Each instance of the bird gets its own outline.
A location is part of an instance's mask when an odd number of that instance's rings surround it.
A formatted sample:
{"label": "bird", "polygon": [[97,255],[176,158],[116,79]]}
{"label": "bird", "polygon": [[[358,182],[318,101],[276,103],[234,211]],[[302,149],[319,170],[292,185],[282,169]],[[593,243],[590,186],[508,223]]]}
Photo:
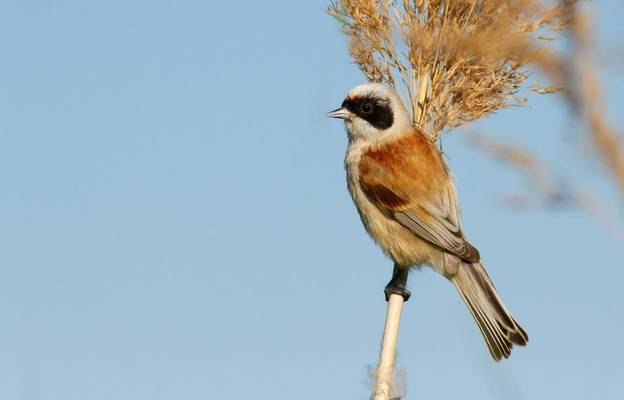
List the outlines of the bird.
{"label": "bird", "polygon": [[344,120],[348,138],[345,161],[348,189],[366,231],[394,263],[392,278],[384,289],[386,300],[393,294],[401,295],[406,302],[411,295],[406,286],[408,275],[411,269],[429,266],[449,280],[456,288],[472,315],[494,360],[499,361],[510,356],[513,345],[525,346],[529,337],[502,302],[481,260],[480,253],[466,238],[461,227],[457,196],[449,169],[435,142],[419,128],[413,126],[409,113],[400,96],[390,87],[380,83],[367,83],[353,87],[339,107],[326,115]]}

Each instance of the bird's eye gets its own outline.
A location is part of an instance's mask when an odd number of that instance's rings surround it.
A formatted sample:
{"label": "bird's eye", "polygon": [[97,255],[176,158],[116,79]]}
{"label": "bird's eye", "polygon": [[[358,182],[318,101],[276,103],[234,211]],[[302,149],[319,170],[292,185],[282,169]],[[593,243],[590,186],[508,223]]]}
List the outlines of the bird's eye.
{"label": "bird's eye", "polygon": [[372,113],[373,109],[374,108],[372,103],[368,102],[366,102],[361,104],[361,109],[362,113],[367,114],[368,114]]}

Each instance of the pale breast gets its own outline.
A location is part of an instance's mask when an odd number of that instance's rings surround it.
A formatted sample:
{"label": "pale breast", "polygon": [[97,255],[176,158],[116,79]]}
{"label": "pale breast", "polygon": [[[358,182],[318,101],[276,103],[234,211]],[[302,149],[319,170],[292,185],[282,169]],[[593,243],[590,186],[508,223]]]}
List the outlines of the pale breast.
{"label": "pale breast", "polygon": [[378,243],[385,253],[401,266],[410,266],[423,263],[431,264],[431,258],[440,252],[424,241],[390,217],[383,214],[366,196],[360,187],[358,176],[358,165],[362,152],[363,147],[350,145],[345,160],[345,166],[349,191],[365,228],[371,237]]}

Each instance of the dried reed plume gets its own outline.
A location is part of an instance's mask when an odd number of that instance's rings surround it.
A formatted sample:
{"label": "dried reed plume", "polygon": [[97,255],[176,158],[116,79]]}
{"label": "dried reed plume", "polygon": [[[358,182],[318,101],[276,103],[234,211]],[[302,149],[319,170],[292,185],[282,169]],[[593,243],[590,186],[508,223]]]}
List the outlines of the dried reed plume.
{"label": "dried reed plume", "polygon": [[[447,130],[486,116],[499,109],[527,103],[519,94],[522,89],[544,94],[558,92],[587,134],[588,140],[611,177],[624,204],[624,134],[615,130],[604,114],[599,78],[593,61],[591,29],[587,16],[582,13],[576,0],[561,0],[545,4],[538,0],[333,0],[327,11],[339,21],[349,41],[349,54],[369,80],[388,84],[402,94],[411,111],[413,123],[436,140]],[[556,52],[550,44],[557,37],[568,39],[571,46],[565,51]],[[538,72],[550,83],[545,85],[534,79]]]}
{"label": "dried reed plume", "polygon": [[590,22],[588,17],[578,11],[578,5],[573,2],[565,2],[564,10],[570,23],[570,34],[572,49],[568,57],[560,57],[556,64],[568,67],[564,71],[565,75],[561,76],[562,72],[557,73],[545,70],[550,75],[550,79],[561,79],[568,88],[565,98],[573,113],[579,120],[588,133],[590,141],[604,165],[610,173],[616,188],[619,192],[622,203],[624,203],[624,135],[616,130],[606,118],[599,78],[596,72],[596,66],[592,63],[593,55],[591,49],[593,45]]}
{"label": "dried reed plume", "polygon": [[[546,57],[549,52],[540,42],[551,40],[550,35],[561,32],[567,23],[565,8],[559,5],[544,7],[534,0],[341,0],[330,3],[328,12],[342,24],[343,31],[349,39],[349,51],[352,58],[369,80],[389,84],[405,96],[406,104],[410,105],[413,123],[437,139],[445,130],[488,115],[498,109],[526,103],[517,93],[530,76],[527,65]],[[530,89],[540,93],[552,93],[556,87],[533,84]]]}
{"label": "dried reed plume", "polygon": [[[558,19],[565,22],[566,31],[570,44],[567,52],[556,53],[552,52],[545,53],[535,46],[526,46],[523,51],[540,55],[531,60],[533,68],[541,72],[554,86],[563,88],[561,97],[569,108],[573,117],[578,120],[579,126],[583,128],[598,160],[603,164],[610,176],[613,186],[620,196],[620,200],[624,205],[624,134],[617,131],[607,117],[602,99],[603,96],[597,67],[594,63],[595,53],[591,50],[597,47],[593,41],[590,20],[587,14],[580,11],[577,1],[563,0],[559,3]],[[615,230],[620,238],[624,237],[624,224],[618,220],[618,212],[611,212],[604,207],[599,207],[597,200],[588,201],[591,196],[575,189],[575,204],[589,211]],[[506,159],[535,178],[534,169],[532,173],[516,163],[512,159]],[[545,163],[541,162],[543,176],[550,175],[543,167]],[[492,146],[480,146],[491,154]],[[574,182],[567,182],[565,186],[572,187],[577,186]],[[509,46],[508,52],[518,51],[516,47]]]}

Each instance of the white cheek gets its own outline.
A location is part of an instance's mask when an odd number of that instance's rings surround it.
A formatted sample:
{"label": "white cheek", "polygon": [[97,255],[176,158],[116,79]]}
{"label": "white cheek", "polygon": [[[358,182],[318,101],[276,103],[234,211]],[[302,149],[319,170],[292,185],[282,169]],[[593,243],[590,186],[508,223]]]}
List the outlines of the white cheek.
{"label": "white cheek", "polygon": [[369,124],[369,123],[362,119],[358,118],[351,119],[353,120],[346,121],[346,124],[349,135],[352,139],[363,139],[369,142],[379,136],[380,131]]}

